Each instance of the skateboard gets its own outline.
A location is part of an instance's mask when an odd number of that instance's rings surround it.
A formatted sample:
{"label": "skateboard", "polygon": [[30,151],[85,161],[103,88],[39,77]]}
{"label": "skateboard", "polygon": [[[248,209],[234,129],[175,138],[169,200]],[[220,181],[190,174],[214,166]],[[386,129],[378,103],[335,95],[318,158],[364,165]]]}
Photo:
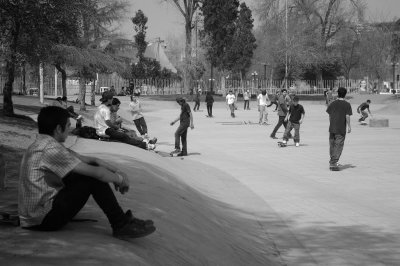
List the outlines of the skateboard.
{"label": "skateboard", "polygon": [[330,171],[340,171],[341,170],[339,166],[330,166],[329,170],[330,168]]}
{"label": "skateboard", "polygon": [[9,224],[16,226],[19,226],[20,224],[19,216],[18,213],[17,209],[11,208],[3,208],[1,209],[0,210],[0,223]]}
{"label": "skateboard", "polygon": [[365,125],[363,126],[367,125],[367,122],[363,121],[359,123],[361,124],[359,125]]}
{"label": "skateboard", "polygon": [[279,147],[287,147],[287,143],[283,143],[282,141],[279,141],[278,144]]}

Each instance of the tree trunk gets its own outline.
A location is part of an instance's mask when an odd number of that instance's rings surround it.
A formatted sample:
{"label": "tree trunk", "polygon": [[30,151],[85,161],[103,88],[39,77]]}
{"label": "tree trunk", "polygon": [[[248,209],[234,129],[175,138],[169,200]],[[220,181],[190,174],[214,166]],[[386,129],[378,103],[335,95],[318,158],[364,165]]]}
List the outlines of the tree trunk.
{"label": "tree trunk", "polygon": [[211,62],[210,77],[210,90],[212,95],[213,93],[213,82],[214,84],[213,79],[214,79],[213,75],[214,77],[213,72],[213,65]]}
{"label": "tree trunk", "polygon": [[86,111],[85,103],[86,87],[86,79],[84,77],[80,77],[79,80],[79,89],[80,95],[79,93],[80,109],[82,111]]}
{"label": "tree trunk", "polygon": [[11,55],[11,59],[7,60],[6,67],[7,78],[3,91],[3,111],[4,115],[9,116],[13,116],[14,112],[12,98],[13,85],[15,72],[15,55]]}
{"label": "tree trunk", "polygon": [[44,67],[42,61],[39,65],[39,87],[40,103],[43,104],[44,104]]}
{"label": "tree trunk", "polygon": [[13,116],[14,112],[12,98],[13,84],[15,76],[16,55],[17,53],[17,46],[19,38],[19,34],[20,26],[19,22],[15,22],[15,29],[11,31],[12,36],[12,40],[10,45],[10,49],[11,53],[10,58],[6,62],[6,67],[7,79],[3,91],[3,114],[7,116]]}
{"label": "tree trunk", "polygon": [[63,97],[67,97],[67,93],[66,82],[67,78],[66,71],[62,68],[61,67],[59,64],[54,65],[61,74],[62,80],[62,95]]}
{"label": "tree trunk", "polygon": [[184,79],[184,88],[189,90],[190,93],[193,93],[193,89],[191,86],[191,60],[192,46],[191,48],[192,36],[192,31],[191,22],[187,20],[185,26],[186,37],[185,56],[185,60]]}
{"label": "tree trunk", "polygon": [[94,106],[95,106],[95,100],[96,84],[96,79],[94,79],[91,86],[91,105]]}
{"label": "tree trunk", "polygon": [[27,94],[26,85],[26,63],[23,63],[22,68],[22,86],[23,94],[25,95]]}

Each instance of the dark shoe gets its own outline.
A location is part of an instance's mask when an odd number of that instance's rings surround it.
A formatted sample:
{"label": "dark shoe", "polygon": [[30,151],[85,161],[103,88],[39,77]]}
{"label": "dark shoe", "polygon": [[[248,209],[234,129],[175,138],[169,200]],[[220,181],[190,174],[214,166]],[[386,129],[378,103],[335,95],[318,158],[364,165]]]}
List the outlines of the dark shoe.
{"label": "dark shoe", "polygon": [[130,223],[133,223],[140,226],[149,227],[154,226],[154,222],[151,220],[144,220],[134,217],[131,211],[132,210],[127,210],[129,211],[126,211],[125,215],[128,219]]}
{"label": "dark shoe", "polygon": [[178,157],[187,156],[187,153],[183,152],[179,152],[181,153],[177,154]]}
{"label": "dark shoe", "polygon": [[330,164],[329,169],[332,171],[340,171],[340,169],[341,165],[338,163],[334,164]]}
{"label": "dark shoe", "polygon": [[181,152],[181,150],[179,149],[175,149],[174,151],[170,152],[171,155],[176,154],[182,153]]}
{"label": "dark shoe", "polygon": [[273,139],[278,139],[276,136],[271,135],[269,136]]}
{"label": "dark shoe", "polygon": [[114,229],[113,232],[113,236],[120,239],[125,240],[123,239],[138,238],[143,237],[148,235],[154,232],[157,229],[153,226],[141,226],[134,223],[129,223],[129,222],[125,224],[125,225],[118,229]]}
{"label": "dark shoe", "polygon": [[157,138],[152,138],[154,139],[149,140],[149,144],[156,144],[157,140]]}

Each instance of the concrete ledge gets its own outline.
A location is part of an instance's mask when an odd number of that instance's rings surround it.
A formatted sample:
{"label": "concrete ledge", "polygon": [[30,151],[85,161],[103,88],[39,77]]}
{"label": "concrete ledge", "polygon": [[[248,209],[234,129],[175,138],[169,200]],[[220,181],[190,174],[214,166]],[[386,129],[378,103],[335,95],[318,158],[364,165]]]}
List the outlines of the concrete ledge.
{"label": "concrete ledge", "polygon": [[378,119],[370,119],[370,121],[369,126],[372,127],[389,127],[389,120],[387,119],[382,118]]}

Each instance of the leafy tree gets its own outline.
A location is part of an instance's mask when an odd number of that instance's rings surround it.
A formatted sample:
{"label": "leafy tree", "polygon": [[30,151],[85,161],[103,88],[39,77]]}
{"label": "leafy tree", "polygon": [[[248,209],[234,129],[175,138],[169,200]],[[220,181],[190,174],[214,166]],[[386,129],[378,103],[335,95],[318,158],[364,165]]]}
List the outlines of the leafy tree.
{"label": "leafy tree", "polygon": [[139,61],[143,60],[146,49],[148,44],[146,40],[146,33],[147,27],[146,25],[148,21],[148,19],[144,14],[142,10],[138,10],[136,13],[135,17],[131,19],[134,25],[134,28],[136,32],[136,35],[134,36],[137,49],[138,49],[137,56],[139,59]]}
{"label": "leafy tree", "polygon": [[254,51],[256,47],[256,39],[252,31],[253,27],[253,23],[252,12],[243,1],[240,6],[240,9],[238,19],[237,19],[235,32],[233,38],[234,40],[232,45],[227,52],[227,68],[234,72],[240,73],[243,78],[251,65]]}

